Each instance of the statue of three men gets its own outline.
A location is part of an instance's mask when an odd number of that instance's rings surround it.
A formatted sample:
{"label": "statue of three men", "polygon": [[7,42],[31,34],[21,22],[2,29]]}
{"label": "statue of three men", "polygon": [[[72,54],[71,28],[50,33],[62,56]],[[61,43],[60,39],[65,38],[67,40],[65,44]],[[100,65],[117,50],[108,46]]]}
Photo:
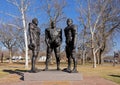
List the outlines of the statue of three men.
{"label": "statue of three men", "polygon": [[[45,64],[46,65],[44,71],[48,70],[48,66],[50,61],[50,57],[53,50],[54,50],[55,55],[56,59],[57,66],[57,70],[60,70],[60,46],[62,43],[62,29],[58,28],[56,28],[56,23],[53,21],[51,21],[51,24],[49,28],[45,29],[45,40],[47,47],[46,58],[47,56]],[[66,55],[68,59],[68,67],[62,70],[64,71],[72,73],[76,73],[77,71],[77,63],[76,50],[77,34],[77,28],[75,24],[74,26],[72,19],[67,19],[67,26],[64,30],[66,41]],[[29,23],[29,28],[30,44],[28,46],[31,51],[32,49],[32,55],[33,53],[32,59],[32,63],[31,72],[36,72],[35,63],[36,63],[36,59],[38,55],[40,44],[40,29],[36,26],[38,25],[38,21],[35,17],[32,21],[32,23]],[[71,69],[71,59],[73,59],[73,62],[74,66],[72,70]]]}

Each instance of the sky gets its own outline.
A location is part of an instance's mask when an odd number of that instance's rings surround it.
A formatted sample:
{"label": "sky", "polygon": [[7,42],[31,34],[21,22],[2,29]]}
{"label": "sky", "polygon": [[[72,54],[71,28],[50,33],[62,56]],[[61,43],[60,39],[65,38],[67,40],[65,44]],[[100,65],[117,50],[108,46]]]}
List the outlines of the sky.
{"label": "sky", "polygon": [[[5,21],[9,21],[14,18],[10,17],[9,16],[4,14],[5,13],[14,14],[12,15],[18,16],[20,15],[18,9],[16,7],[9,3],[5,0],[0,0],[0,21],[7,22]],[[40,4],[41,4],[40,0],[30,0],[33,1],[32,4],[33,5],[29,8],[28,12],[29,11],[30,20],[35,17],[38,18],[39,22],[39,26],[40,25],[44,23],[46,23],[47,19],[48,21],[47,17],[44,16],[46,16],[43,12],[42,13],[40,9],[38,9]],[[67,0],[67,7],[63,10],[64,14],[68,17],[66,18],[70,18],[73,19],[74,24],[79,25],[78,21],[77,17],[78,18],[77,8],[77,4],[76,4],[75,0]],[[113,48],[112,52],[115,50],[119,50],[120,48],[120,43],[119,45],[120,40],[119,36],[120,36],[119,34],[116,34],[114,40],[115,43],[116,41],[116,44]],[[63,30],[66,25],[66,22],[65,20],[64,24],[62,24],[61,28],[62,26]],[[79,26],[78,31],[80,31],[84,28],[80,27]],[[83,1],[82,4],[83,5],[85,6],[85,4]],[[44,28],[42,28],[42,31],[44,31]],[[4,13],[1,13],[2,12]]]}
{"label": "sky", "polygon": [[[37,17],[39,19],[40,23],[41,25],[41,23],[45,23],[46,19],[43,13],[42,13],[38,11],[43,11],[39,9],[38,10],[39,4],[41,4],[40,0],[34,0],[34,2],[32,2],[32,6],[28,9],[29,12],[30,10],[29,15],[31,18]],[[72,18],[75,24],[77,24],[77,16],[78,14],[76,12],[76,4],[74,0],[67,0],[67,4],[68,4],[66,8],[64,10],[65,15],[69,18]],[[9,13],[10,14],[17,15],[20,13],[16,10],[18,10],[16,7],[9,3],[5,0],[0,0],[0,12]],[[3,21],[5,19],[10,19],[10,17],[6,15],[2,14],[0,14],[0,18],[1,16]],[[37,11],[35,10],[38,9]],[[44,20],[43,18],[44,16]]]}

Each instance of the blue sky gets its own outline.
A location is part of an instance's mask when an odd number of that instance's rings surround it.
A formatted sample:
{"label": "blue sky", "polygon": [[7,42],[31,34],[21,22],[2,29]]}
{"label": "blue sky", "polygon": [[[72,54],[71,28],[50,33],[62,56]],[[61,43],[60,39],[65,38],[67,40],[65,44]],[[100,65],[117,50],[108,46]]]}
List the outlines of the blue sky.
{"label": "blue sky", "polygon": [[[40,12],[42,10],[38,9],[36,12],[35,8],[36,10],[39,6],[40,3],[41,5],[40,0],[32,0],[35,2],[31,4],[34,4],[30,7],[29,12],[30,10],[29,15],[31,19],[35,17],[37,17],[39,21],[39,25],[43,24],[44,22],[45,24],[47,19],[48,21],[47,17],[44,16],[46,15]],[[65,15],[69,18],[72,18],[74,23],[75,24],[79,25],[78,21],[77,17],[78,19],[78,14],[76,10],[77,10],[77,6],[75,0],[67,0],[67,4],[69,4],[67,6],[64,10]],[[12,14],[18,16],[19,14],[19,13],[18,9],[9,3],[5,0],[0,0],[0,12],[2,12]],[[114,41],[116,42],[116,46],[114,47],[112,51],[115,50],[116,50],[120,49],[120,43],[119,45],[120,40],[119,36],[120,36],[119,34],[116,34],[115,37]],[[5,15],[2,13],[0,13],[0,21],[5,21],[3,22],[10,21],[12,19],[14,19],[10,17],[6,15]],[[66,20],[64,24],[62,24],[63,29],[66,25]],[[80,28],[79,26],[78,30],[79,28],[79,32],[82,28],[83,27]],[[86,3],[82,2],[84,6],[86,5],[84,4]]]}
{"label": "blue sky", "polygon": [[[46,19],[44,15],[45,14],[43,14],[40,12],[38,12],[42,10],[38,9],[39,10],[35,11],[39,6],[40,3],[41,5],[40,0],[33,0],[35,1],[31,4],[33,4],[29,9],[30,13],[29,11],[29,16],[32,18],[37,17],[39,19],[40,23],[41,25],[41,23],[45,23]],[[76,4],[74,0],[67,0],[67,4],[68,4],[66,8],[64,10],[65,15],[69,18],[72,18],[75,24],[79,23],[78,22],[77,20],[77,16],[78,14],[76,12]],[[16,15],[18,16],[19,12],[17,8],[9,3],[5,0],[0,0],[0,11],[2,11],[2,12],[11,14]],[[2,14],[0,14],[1,19],[4,21],[5,19],[5,22],[7,18],[7,20],[10,19],[10,17],[6,15]],[[44,16],[44,20],[43,18]]]}

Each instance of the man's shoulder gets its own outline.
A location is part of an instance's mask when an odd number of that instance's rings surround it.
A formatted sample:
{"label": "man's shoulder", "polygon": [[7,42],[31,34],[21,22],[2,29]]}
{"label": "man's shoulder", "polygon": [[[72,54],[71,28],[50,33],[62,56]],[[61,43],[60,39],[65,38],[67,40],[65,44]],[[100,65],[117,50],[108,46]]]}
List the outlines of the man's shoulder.
{"label": "man's shoulder", "polygon": [[31,21],[29,24],[30,25],[32,25]]}
{"label": "man's shoulder", "polygon": [[50,28],[46,28],[45,31],[50,31]]}
{"label": "man's shoulder", "polygon": [[34,27],[33,23],[29,23],[29,27],[30,29],[33,28],[34,28]]}
{"label": "man's shoulder", "polygon": [[38,26],[37,28],[40,33],[41,31],[41,30]]}
{"label": "man's shoulder", "polygon": [[33,24],[31,23],[30,21],[29,25]]}
{"label": "man's shoulder", "polygon": [[77,26],[74,24],[71,25],[72,28],[76,28]]}
{"label": "man's shoulder", "polygon": [[64,29],[65,32],[68,28],[68,27],[67,25]]}
{"label": "man's shoulder", "polygon": [[77,25],[73,24],[72,26],[71,24],[71,28],[74,30],[77,30]]}

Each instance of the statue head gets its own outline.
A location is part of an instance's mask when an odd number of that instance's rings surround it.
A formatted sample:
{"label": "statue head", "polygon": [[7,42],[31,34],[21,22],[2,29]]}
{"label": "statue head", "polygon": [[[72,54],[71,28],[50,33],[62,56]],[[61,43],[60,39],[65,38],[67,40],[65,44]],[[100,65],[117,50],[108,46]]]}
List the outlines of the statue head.
{"label": "statue head", "polygon": [[73,24],[73,20],[69,18],[67,20],[67,25],[69,26]]}
{"label": "statue head", "polygon": [[56,26],[55,21],[51,21],[51,28],[55,28]]}
{"label": "statue head", "polygon": [[33,20],[32,18],[32,23],[36,25],[38,25],[38,20],[39,19],[35,18]]}

